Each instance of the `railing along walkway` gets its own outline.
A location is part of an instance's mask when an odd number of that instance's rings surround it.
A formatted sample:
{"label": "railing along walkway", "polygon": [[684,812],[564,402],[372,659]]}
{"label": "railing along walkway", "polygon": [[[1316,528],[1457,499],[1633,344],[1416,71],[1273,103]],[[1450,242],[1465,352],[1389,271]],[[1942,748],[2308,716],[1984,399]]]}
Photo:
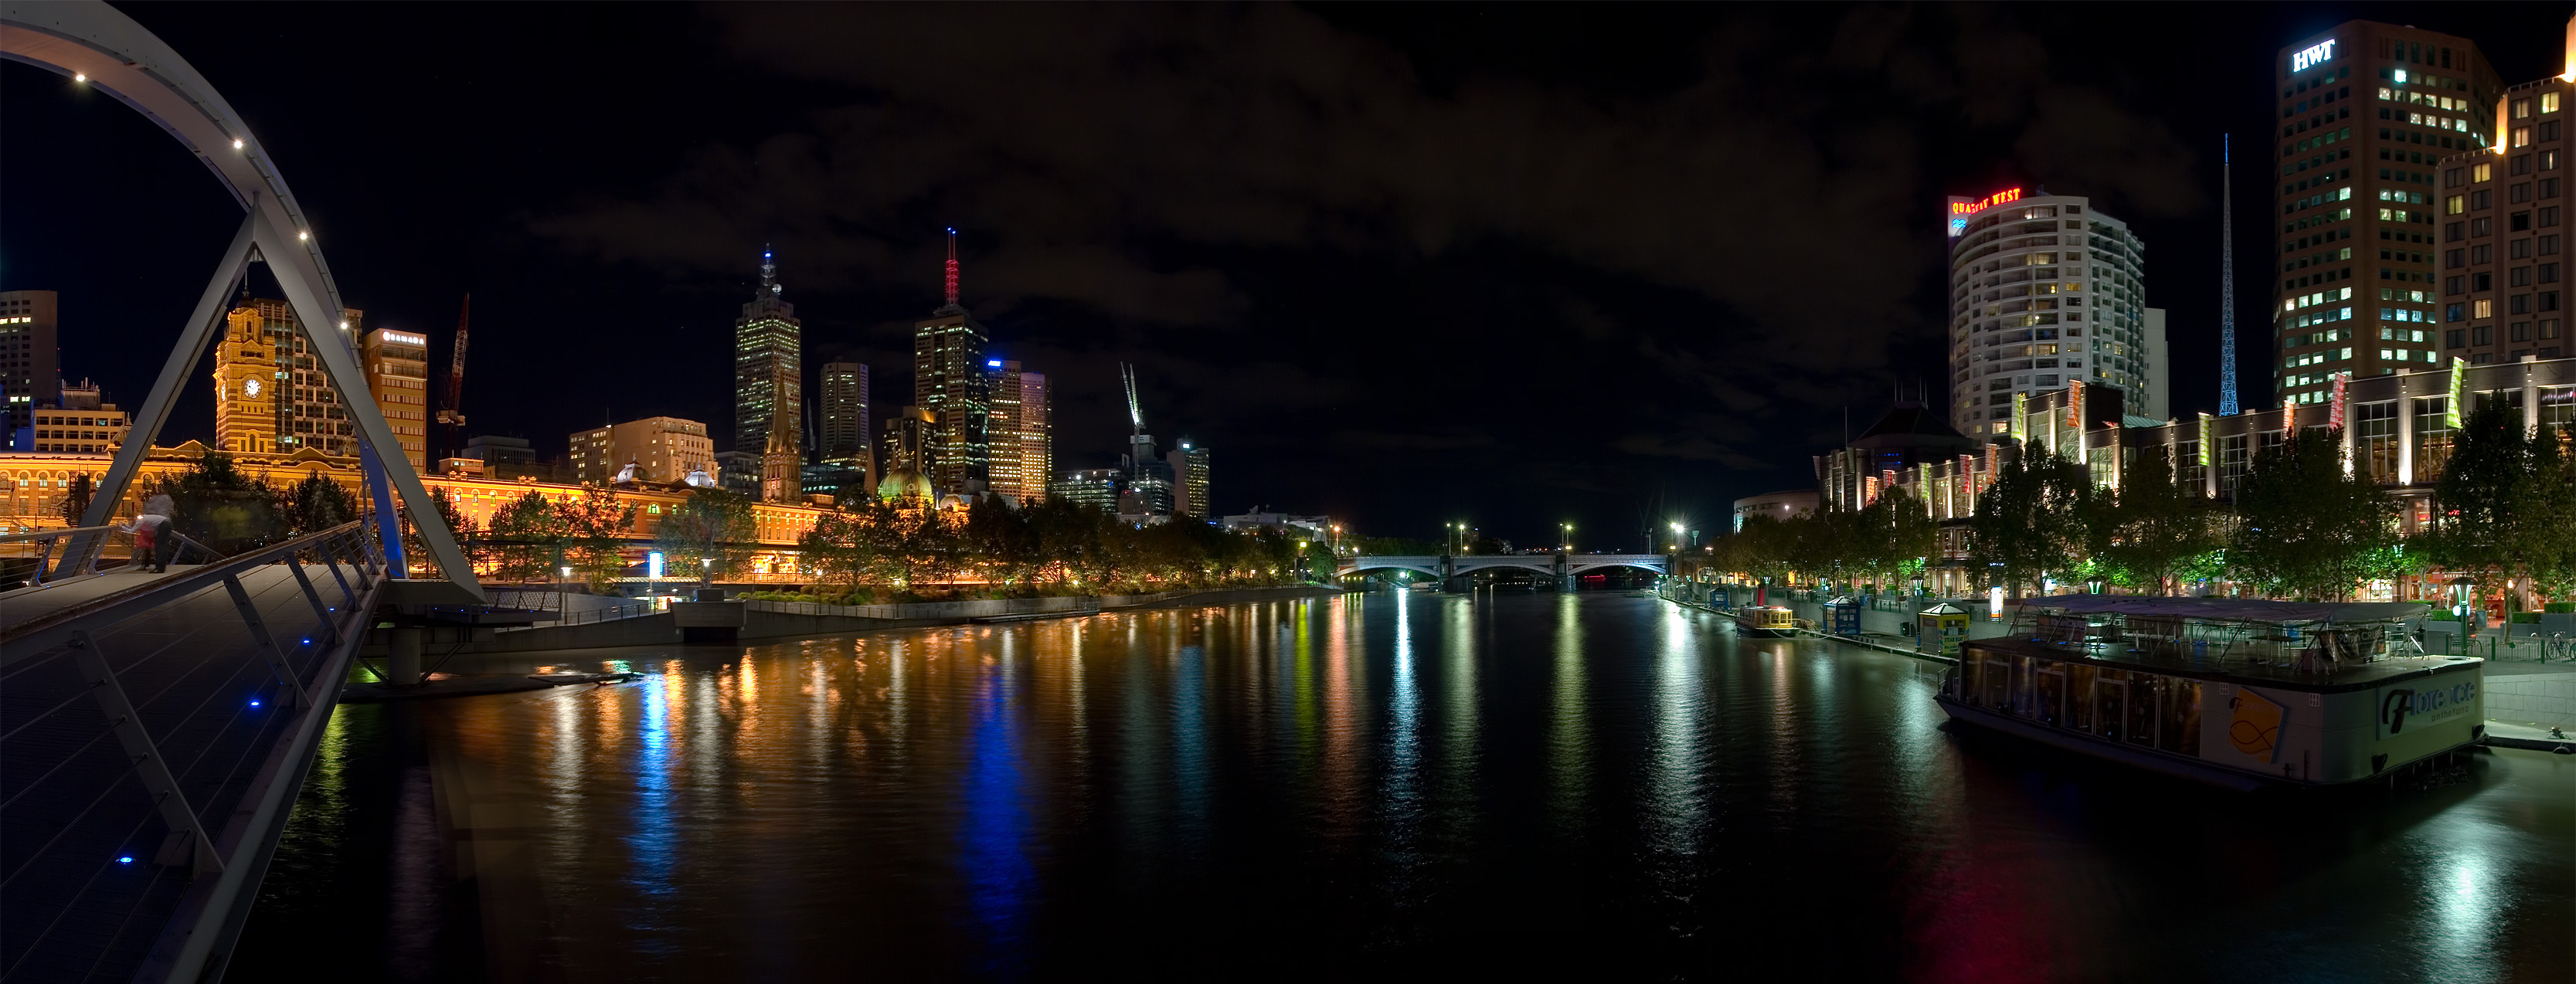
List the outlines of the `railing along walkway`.
{"label": "railing along walkway", "polygon": [[271,547],[162,575],[121,570],[0,594],[0,848],[0,978],[11,980],[196,980],[219,964],[245,917],[264,868],[386,579],[368,526],[355,522]]}

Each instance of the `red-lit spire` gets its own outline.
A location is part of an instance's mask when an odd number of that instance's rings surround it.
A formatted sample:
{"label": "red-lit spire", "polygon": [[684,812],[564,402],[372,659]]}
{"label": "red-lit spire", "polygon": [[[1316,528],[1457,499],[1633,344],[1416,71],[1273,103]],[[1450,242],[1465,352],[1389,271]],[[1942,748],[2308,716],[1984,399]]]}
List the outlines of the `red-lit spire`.
{"label": "red-lit spire", "polygon": [[956,245],[956,229],[948,228],[948,254],[945,267],[945,305],[953,307],[959,304],[959,269]]}

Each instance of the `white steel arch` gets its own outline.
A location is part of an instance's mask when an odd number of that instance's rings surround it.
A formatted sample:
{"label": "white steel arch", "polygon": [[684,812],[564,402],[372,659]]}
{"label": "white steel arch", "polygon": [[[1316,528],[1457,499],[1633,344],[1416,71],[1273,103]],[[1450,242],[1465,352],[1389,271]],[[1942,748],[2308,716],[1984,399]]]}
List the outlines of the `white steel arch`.
{"label": "white steel arch", "polygon": [[[247,214],[192,315],[82,521],[83,526],[103,525],[121,499],[194,366],[215,334],[222,306],[253,258],[268,264],[325,372],[343,395],[369,393],[350,341],[335,328],[345,310],[310,221],[246,123],[193,67],[144,27],[100,0],[0,1],[0,56],[50,70],[114,96],[163,128],[200,159]],[[452,535],[373,400],[344,399],[357,427],[371,495],[378,508],[387,557],[402,556],[398,525],[391,521],[396,493],[447,580],[480,601],[482,592]]]}

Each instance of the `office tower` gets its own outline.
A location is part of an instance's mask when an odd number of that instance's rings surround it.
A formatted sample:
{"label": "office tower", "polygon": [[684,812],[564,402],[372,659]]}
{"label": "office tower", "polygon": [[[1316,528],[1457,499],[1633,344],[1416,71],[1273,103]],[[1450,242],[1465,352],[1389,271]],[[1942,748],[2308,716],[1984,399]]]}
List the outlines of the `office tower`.
{"label": "office tower", "polygon": [[1044,374],[1023,371],[1020,362],[1005,360],[987,360],[991,399],[991,422],[988,429],[992,448],[990,471],[992,491],[1025,507],[1044,501],[1051,469],[1051,404]]}
{"label": "office tower", "polygon": [[[299,320],[286,301],[245,296],[227,316],[227,335],[255,332],[263,336],[273,359],[272,375],[262,386],[273,391],[275,412],[266,446],[280,454],[308,448],[337,457],[358,455],[356,428],[337,390],[299,326]],[[321,332],[323,339],[337,339],[354,361],[360,356],[349,340],[362,321],[362,311],[344,308],[337,333]]]}
{"label": "office tower", "polygon": [[820,367],[817,379],[820,387],[818,457],[824,462],[854,464],[872,460],[869,437],[870,393],[869,366],[852,362],[827,362]]}
{"label": "office tower", "polygon": [[87,407],[37,408],[32,413],[33,447],[20,449],[40,452],[107,455],[113,454],[124,439],[130,424],[128,414],[112,404],[101,405],[93,401]]}
{"label": "office tower", "polygon": [[[2388,24],[2352,20],[2279,49],[2273,70],[2278,88],[2278,231],[2269,358],[2276,402],[2326,403],[2336,375],[2372,376],[2439,365],[2443,309],[2436,276],[2445,259],[2446,219],[2464,224],[2465,215],[2446,215],[2438,182],[2443,157],[2494,147],[2494,107],[2503,88],[2474,45],[2464,39]],[[2447,246],[2465,250],[2463,234]]]}
{"label": "office tower", "polygon": [[2171,353],[2167,343],[2166,310],[2161,308],[2145,308],[2142,331],[2146,353],[2146,364],[2143,387],[2145,395],[2144,411],[2132,410],[2128,412],[2154,420],[2171,419],[2170,396],[2170,367]]}
{"label": "office tower", "polygon": [[1209,495],[1209,449],[1195,445],[1189,439],[1182,439],[1177,448],[1167,453],[1165,457],[1173,476],[1173,514],[1209,518],[1216,516]]}
{"label": "office tower", "polygon": [[427,467],[427,338],[422,334],[379,328],[364,334],[361,364],[370,393],[415,472],[425,472]]}
{"label": "office tower", "polygon": [[[2568,22],[2569,75],[2551,76],[2506,88],[2494,109],[2496,145],[2446,156],[2440,168],[2442,236],[2442,317],[2440,358],[2458,357],[2472,364],[2566,357],[2571,351],[2566,303],[2566,171],[2571,138],[2566,122],[2576,91],[2576,18]],[[2389,83],[2391,109],[2403,90],[2411,113],[2421,92],[2411,71],[2405,87]],[[2391,324],[2360,347],[2397,350],[2396,325]],[[2415,326],[2407,325],[2407,338],[2411,346]]]}
{"label": "office tower", "polygon": [[[0,291],[0,398],[6,398],[6,428],[13,437],[32,425],[32,409],[57,406],[60,375],[56,292],[47,290]],[[28,450],[13,445],[12,450]]]}
{"label": "office tower", "polygon": [[989,488],[991,464],[988,335],[958,302],[958,264],[952,228],[946,270],[946,303],[927,319],[916,322],[913,405],[931,414],[938,434],[925,443],[930,458],[923,470],[938,488],[953,493],[976,493]]}
{"label": "office tower", "polygon": [[1049,493],[1051,497],[1094,508],[1107,513],[1118,513],[1126,476],[1124,469],[1088,469],[1068,471],[1051,484]]}
{"label": "office tower", "polygon": [[2120,388],[2126,414],[2147,414],[2150,347],[2143,295],[2143,244],[2121,220],[2095,210],[2087,197],[2012,188],[1978,199],[1950,197],[1948,223],[1951,262],[1951,425],[1961,434],[1989,442],[2008,439],[2014,398],[2082,383]]}
{"label": "office tower", "polygon": [[[715,454],[706,424],[674,417],[658,416],[576,432],[570,436],[570,454],[574,482],[606,485],[618,480],[628,463],[636,466],[635,481],[678,485],[693,470],[715,471]],[[487,469],[497,463],[487,454]],[[499,439],[483,437],[474,442],[491,442]]]}
{"label": "office tower", "polygon": [[795,433],[800,444],[802,431],[801,323],[792,304],[783,300],[773,253],[764,250],[761,267],[762,281],[754,300],[743,305],[736,325],[734,454],[751,456],[737,459],[737,472],[747,469],[750,473],[727,476],[737,485],[759,486],[773,426],[783,426]]}
{"label": "office tower", "polygon": [[245,307],[230,312],[215,358],[213,378],[216,400],[216,448],[235,453],[266,453],[278,451],[281,375],[277,365],[277,339],[270,333],[256,310]]}

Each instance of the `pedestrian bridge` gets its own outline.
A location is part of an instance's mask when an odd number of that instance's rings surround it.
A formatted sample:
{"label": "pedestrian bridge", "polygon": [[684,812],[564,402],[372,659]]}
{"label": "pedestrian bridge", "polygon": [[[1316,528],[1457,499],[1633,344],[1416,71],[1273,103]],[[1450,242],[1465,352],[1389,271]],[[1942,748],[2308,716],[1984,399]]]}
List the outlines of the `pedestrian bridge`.
{"label": "pedestrian bridge", "polygon": [[1398,570],[1415,572],[1442,579],[1470,574],[1480,570],[1521,569],[1557,577],[1571,577],[1600,568],[1625,567],[1668,573],[1668,557],[1658,554],[1551,554],[1461,555],[1410,555],[1357,556],[1337,562],[1338,573],[1346,575],[1376,570]]}

